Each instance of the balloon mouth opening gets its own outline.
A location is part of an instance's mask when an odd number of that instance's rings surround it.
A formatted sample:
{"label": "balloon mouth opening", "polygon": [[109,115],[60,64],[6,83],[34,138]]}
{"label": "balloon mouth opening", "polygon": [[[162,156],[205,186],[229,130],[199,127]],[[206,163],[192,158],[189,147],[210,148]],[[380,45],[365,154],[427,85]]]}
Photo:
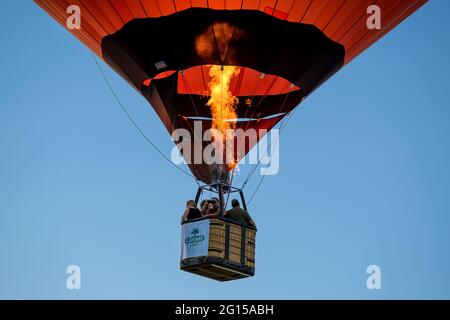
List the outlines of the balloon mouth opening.
{"label": "balloon mouth opening", "polygon": [[[229,88],[232,95],[237,97],[248,96],[267,96],[284,94],[302,89],[299,86],[280,76],[271,74],[267,74],[245,66],[221,66],[224,67],[235,67],[240,69],[239,74],[231,79]],[[208,86],[211,80],[211,68],[218,66],[216,65],[199,65],[182,70],[163,70],[154,77],[145,79],[142,83],[142,87],[149,87],[153,81],[164,79],[177,73],[178,80],[177,91],[178,94],[189,94],[203,96],[210,96],[211,92]]]}

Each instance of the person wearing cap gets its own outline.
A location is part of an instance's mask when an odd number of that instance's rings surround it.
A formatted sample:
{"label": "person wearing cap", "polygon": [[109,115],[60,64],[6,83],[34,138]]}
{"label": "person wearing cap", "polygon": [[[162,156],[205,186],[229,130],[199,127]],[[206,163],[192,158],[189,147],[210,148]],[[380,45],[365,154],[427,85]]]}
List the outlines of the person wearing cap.
{"label": "person wearing cap", "polygon": [[240,204],[238,200],[234,198],[231,202],[232,208],[226,212],[226,217],[242,224],[246,224],[253,227],[257,227],[256,226],[254,222],[246,210],[240,208]]}

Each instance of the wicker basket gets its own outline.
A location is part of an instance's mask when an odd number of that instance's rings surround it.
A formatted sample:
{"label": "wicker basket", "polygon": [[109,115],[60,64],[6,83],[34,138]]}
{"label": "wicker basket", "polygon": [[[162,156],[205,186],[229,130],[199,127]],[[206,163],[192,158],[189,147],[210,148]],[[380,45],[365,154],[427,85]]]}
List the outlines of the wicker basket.
{"label": "wicker basket", "polygon": [[210,222],[208,252],[208,256],[189,258],[180,261],[180,269],[220,281],[233,280],[253,276],[255,271],[255,250],[256,230],[247,226],[222,218],[212,218]]}

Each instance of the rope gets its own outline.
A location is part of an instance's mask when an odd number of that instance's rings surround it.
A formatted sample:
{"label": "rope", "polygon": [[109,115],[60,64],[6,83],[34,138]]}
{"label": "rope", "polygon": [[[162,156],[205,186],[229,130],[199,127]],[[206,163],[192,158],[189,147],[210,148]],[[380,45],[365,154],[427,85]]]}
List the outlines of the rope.
{"label": "rope", "polygon": [[[258,192],[261,185],[266,175],[264,174],[267,172],[268,168],[266,168],[256,188],[252,194],[248,202],[246,203],[249,205],[256,194]],[[296,109],[296,108],[289,114],[288,118],[280,128],[280,133],[281,135],[282,130],[285,126],[290,120],[294,114]],[[273,149],[272,148],[271,153],[272,155],[273,151],[276,147],[279,140],[279,137],[278,139],[275,143],[275,145]]]}
{"label": "rope", "polygon": [[174,163],[165,155],[163,153],[147,136],[142,130],[127,110],[125,106],[121,101],[112,86],[94,54],[91,51],[91,55],[99,71],[117,102],[127,117],[136,129],[152,147],[155,150],[168,162],[183,173],[188,176],[196,180],[198,180],[193,175],[186,171],[181,168]]}
{"label": "rope", "polygon": [[[256,170],[260,163],[260,159],[259,158],[257,163],[252,169],[249,173],[246,179],[242,185],[241,189],[243,189],[244,188],[251,177]],[[292,91],[289,91],[284,99],[284,100],[280,107],[279,112],[279,114],[284,107],[291,92]],[[285,124],[288,120],[282,119],[281,122],[279,129],[281,134],[281,131]],[[266,147],[268,143],[268,142],[267,138],[266,141]]]}

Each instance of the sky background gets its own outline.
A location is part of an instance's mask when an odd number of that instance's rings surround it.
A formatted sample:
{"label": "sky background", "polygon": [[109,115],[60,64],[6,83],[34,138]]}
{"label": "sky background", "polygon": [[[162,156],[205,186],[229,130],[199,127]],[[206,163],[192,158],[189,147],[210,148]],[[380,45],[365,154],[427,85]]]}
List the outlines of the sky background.
{"label": "sky background", "polygon": [[[5,299],[203,299],[411,299],[450,298],[450,146],[449,59],[450,55],[449,0],[431,1],[343,69],[302,103],[282,133],[280,144],[280,172],[266,178],[248,209],[258,225],[256,276],[245,280],[221,283],[179,271],[180,232],[179,219],[186,200],[195,196],[196,184],[165,162],[136,131],[117,104],[99,73],[89,51],[31,1],[8,1],[0,4],[0,209],[0,298]],[[103,65],[115,89],[141,127],[166,154],[170,154],[173,142],[147,102],[123,80]],[[66,268],[73,263],[81,267],[81,290],[66,290]],[[382,290],[368,290],[366,268],[373,263],[381,267]],[[247,195],[253,192],[259,178],[256,174],[245,190]],[[245,169],[235,180],[242,181]]]}

